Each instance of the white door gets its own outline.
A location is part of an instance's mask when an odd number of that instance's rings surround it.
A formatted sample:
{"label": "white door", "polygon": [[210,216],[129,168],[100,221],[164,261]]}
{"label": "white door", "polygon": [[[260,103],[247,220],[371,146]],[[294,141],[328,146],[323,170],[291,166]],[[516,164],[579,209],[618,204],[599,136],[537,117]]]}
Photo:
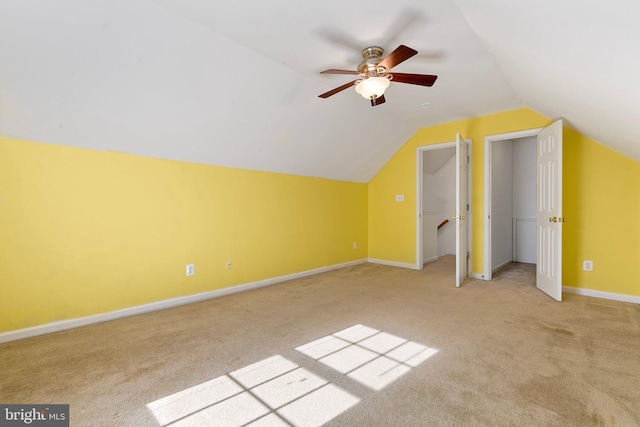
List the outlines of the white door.
{"label": "white door", "polygon": [[457,163],[456,172],[456,215],[454,218],[456,221],[456,287],[459,287],[468,274],[467,222],[467,199],[468,161],[467,144],[460,134],[456,134],[456,159]]}
{"label": "white door", "polygon": [[558,301],[562,301],[562,225],[565,220],[562,215],[562,121],[559,120],[538,133],[537,150],[537,246],[538,252],[536,286],[541,290]]}

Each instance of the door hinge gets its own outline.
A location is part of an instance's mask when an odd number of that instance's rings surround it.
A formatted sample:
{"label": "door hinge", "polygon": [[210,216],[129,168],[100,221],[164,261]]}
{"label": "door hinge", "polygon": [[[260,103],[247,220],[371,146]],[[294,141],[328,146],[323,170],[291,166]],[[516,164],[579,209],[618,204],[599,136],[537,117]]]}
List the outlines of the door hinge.
{"label": "door hinge", "polygon": [[469,204],[466,205],[466,209],[468,212],[469,208]]}

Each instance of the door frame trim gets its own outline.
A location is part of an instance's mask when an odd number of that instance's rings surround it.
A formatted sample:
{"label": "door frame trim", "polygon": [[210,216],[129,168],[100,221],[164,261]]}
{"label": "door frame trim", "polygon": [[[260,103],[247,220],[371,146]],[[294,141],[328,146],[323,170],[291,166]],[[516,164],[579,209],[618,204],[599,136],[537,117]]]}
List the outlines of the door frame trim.
{"label": "door frame trim", "polygon": [[491,195],[492,183],[491,179],[492,173],[492,167],[491,148],[493,142],[536,136],[543,128],[536,128],[534,129],[524,130],[501,134],[485,136],[484,141],[484,211],[483,215],[484,225],[484,273],[479,277],[487,281],[492,280],[491,255]]}

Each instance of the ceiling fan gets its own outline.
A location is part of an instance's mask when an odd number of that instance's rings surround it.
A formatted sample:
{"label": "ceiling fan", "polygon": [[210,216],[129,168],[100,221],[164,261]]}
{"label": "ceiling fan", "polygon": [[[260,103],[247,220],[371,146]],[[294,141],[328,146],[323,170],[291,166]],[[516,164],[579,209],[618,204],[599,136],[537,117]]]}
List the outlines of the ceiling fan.
{"label": "ceiling fan", "polygon": [[329,69],[321,72],[321,74],[337,74],[358,75],[359,78],[320,95],[319,98],[327,98],[352,86],[356,85],[356,91],[365,98],[370,99],[372,107],[385,102],[384,92],[392,81],[403,83],[426,86],[432,86],[438,77],[433,75],[398,73],[388,73],[392,68],[417,54],[417,51],[402,44],[385,58],[381,59],[384,52],[382,48],[375,46],[368,47],[362,51],[363,60],[358,66],[356,71]]}

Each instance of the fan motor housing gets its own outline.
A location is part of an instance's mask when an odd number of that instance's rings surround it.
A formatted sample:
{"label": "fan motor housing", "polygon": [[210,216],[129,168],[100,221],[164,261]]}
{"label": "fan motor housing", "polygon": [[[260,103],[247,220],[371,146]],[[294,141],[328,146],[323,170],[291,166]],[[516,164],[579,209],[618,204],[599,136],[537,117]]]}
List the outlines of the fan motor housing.
{"label": "fan motor housing", "polygon": [[361,61],[357,68],[358,72],[366,76],[377,76],[385,71],[382,67],[378,68],[377,66],[381,61],[382,56],[385,51],[380,47],[376,46],[372,46],[366,48],[362,51],[363,61]]}

